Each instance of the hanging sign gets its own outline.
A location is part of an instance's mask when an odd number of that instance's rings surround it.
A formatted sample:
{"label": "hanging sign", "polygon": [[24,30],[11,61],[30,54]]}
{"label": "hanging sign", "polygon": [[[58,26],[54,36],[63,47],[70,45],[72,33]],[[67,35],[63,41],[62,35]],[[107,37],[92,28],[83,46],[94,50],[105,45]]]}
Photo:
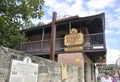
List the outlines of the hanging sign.
{"label": "hanging sign", "polygon": [[83,50],[83,46],[82,45],[84,41],[84,37],[82,33],[78,33],[77,29],[74,28],[70,30],[70,34],[66,35],[64,38],[64,45],[67,46],[64,50],[65,51],[82,51]]}

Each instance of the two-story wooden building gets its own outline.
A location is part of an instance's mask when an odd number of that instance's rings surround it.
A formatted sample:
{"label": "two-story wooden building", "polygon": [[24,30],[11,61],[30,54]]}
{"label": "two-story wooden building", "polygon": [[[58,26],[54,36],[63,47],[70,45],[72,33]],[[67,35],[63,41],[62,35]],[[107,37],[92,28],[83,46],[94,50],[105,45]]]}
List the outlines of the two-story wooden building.
{"label": "two-story wooden building", "polygon": [[[61,62],[68,64],[71,64],[72,61],[72,65],[76,65],[82,68],[81,78],[83,78],[84,79],[80,82],[95,82],[95,70],[94,63],[99,62],[105,62],[106,60],[106,52],[105,33],[105,14],[103,13],[95,15],[86,17],[73,16],[68,18],[67,18],[55,21],[55,39],[54,44],[55,42],[54,51],[54,56],[56,61]],[[31,28],[23,30],[23,31],[26,35],[26,36],[29,40],[29,42],[27,42],[16,47],[16,49],[34,55],[45,58],[50,58],[51,42],[53,39],[53,37],[51,35],[53,31],[52,30],[52,23],[50,23],[48,24]],[[85,62],[80,62],[83,61]],[[77,55],[74,55],[75,54]]]}

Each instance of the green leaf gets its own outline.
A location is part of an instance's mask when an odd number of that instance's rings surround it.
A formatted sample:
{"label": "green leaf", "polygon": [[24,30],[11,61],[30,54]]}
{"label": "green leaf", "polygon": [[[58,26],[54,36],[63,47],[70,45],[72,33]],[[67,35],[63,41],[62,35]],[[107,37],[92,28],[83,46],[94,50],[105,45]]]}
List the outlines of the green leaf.
{"label": "green leaf", "polygon": [[42,10],[42,6],[44,5],[44,0],[0,0],[0,44],[7,47],[13,48],[19,43],[25,42],[27,40],[24,33],[23,32],[22,34],[20,29],[24,29],[29,26],[31,22],[30,19],[33,18],[33,19],[36,18],[41,18],[44,14]]}

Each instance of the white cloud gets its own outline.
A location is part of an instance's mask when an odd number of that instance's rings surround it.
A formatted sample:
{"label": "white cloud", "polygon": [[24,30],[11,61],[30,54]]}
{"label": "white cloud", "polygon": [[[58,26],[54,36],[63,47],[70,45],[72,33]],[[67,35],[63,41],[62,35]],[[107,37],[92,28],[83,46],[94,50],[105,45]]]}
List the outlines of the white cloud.
{"label": "white cloud", "polygon": [[120,55],[120,50],[114,49],[107,49],[107,64],[113,64],[117,61],[115,60],[118,59]]}
{"label": "white cloud", "polygon": [[119,13],[120,12],[120,8],[118,8],[114,10],[116,11],[114,12]]}
{"label": "white cloud", "polygon": [[[82,13],[83,7],[83,1],[81,0],[76,0],[74,4],[70,6],[72,7],[69,8],[65,10],[67,10],[66,13],[72,15],[80,15],[78,14]],[[83,12],[84,12],[84,11],[83,10]]]}
{"label": "white cloud", "polygon": [[90,0],[87,4],[89,9],[90,8],[91,8],[95,10],[96,9],[103,9],[107,7],[113,7],[115,5],[113,4],[115,0]]}
{"label": "white cloud", "polygon": [[69,4],[74,2],[74,0],[65,0],[68,4],[69,2]]}
{"label": "white cloud", "polygon": [[116,19],[111,20],[113,19],[109,20],[108,24],[110,28],[116,29],[114,28],[119,29],[120,29],[119,25],[120,27],[120,20]]}
{"label": "white cloud", "polygon": [[54,5],[53,6],[57,3],[57,0],[45,0],[45,5],[50,6]]}
{"label": "white cloud", "polygon": [[[118,34],[120,33],[120,15],[116,15],[119,14],[119,13],[110,14],[106,13],[106,28],[112,29],[110,30],[114,32],[111,32],[115,34],[113,35]],[[108,29],[106,33],[110,32]]]}
{"label": "white cloud", "polygon": [[36,25],[39,24],[37,23],[41,21],[37,19],[31,19],[32,23]]}
{"label": "white cloud", "polygon": [[[87,12],[84,10],[83,9],[82,3],[83,5],[82,0],[75,0],[77,1],[71,0],[67,0],[59,2],[60,1],[55,0],[51,1],[53,0],[49,1],[51,0],[45,0],[45,6],[48,7],[47,12],[48,14],[52,16],[52,12],[55,12],[53,11],[57,12],[57,16],[59,17],[60,15],[62,17],[66,15],[72,16],[75,15],[79,15],[84,16],[82,15],[87,15]],[[74,1],[74,4],[71,4],[71,5],[67,3],[73,3]]]}
{"label": "white cloud", "polygon": [[43,23],[47,24],[47,23],[51,22],[51,19],[47,19],[43,17],[41,18],[43,19],[41,19]]}
{"label": "white cloud", "polygon": [[117,32],[117,35],[120,35],[120,28]]}
{"label": "white cloud", "polygon": [[40,19],[31,19],[32,23],[36,25],[40,22],[42,22],[46,24],[52,21],[49,19],[45,19],[43,16],[40,21]]}
{"label": "white cloud", "polygon": [[120,20],[120,16],[118,16],[119,21]]}
{"label": "white cloud", "polygon": [[109,34],[110,35],[114,34],[114,31],[112,30],[107,30],[106,29],[105,34]]}
{"label": "white cloud", "polygon": [[50,14],[55,11],[55,13],[56,11],[58,15],[64,15],[65,14],[65,10],[68,9],[69,9],[70,5],[66,2],[64,1],[60,2],[57,0],[45,0],[45,6],[47,6],[48,7],[47,12]]}
{"label": "white cloud", "polygon": [[112,43],[112,44],[116,44],[117,42],[116,38],[114,37],[108,39],[107,37],[106,42],[108,45]]}

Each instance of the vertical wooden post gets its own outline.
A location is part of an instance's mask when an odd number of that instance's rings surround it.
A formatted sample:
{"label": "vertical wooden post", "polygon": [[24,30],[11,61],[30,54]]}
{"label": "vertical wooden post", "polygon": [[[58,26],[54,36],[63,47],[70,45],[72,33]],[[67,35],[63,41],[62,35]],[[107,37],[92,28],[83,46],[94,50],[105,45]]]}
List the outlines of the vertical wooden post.
{"label": "vertical wooden post", "polygon": [[56,23],[57,13],[55,12],[53,12],[52,22],[51,35],[51,42],[50,46],[51,44],[50,49],[50,59],[53,60],[54,60],[54,59],[55,55],[54,57],[55,53],[55,45],[56,41],[55,43],[56,39],[56,28],[55,21]]}
{"label": "vertical wooden post", "polygon": [[71,26],[71,22],[69,22],[69,32],[70,34]]}
{"label": "vertical wooden post", "polygon": [[42,37],[41,44],[41,48],[43,51],[43,46],[44,34],[44,27],[42,31]]}

